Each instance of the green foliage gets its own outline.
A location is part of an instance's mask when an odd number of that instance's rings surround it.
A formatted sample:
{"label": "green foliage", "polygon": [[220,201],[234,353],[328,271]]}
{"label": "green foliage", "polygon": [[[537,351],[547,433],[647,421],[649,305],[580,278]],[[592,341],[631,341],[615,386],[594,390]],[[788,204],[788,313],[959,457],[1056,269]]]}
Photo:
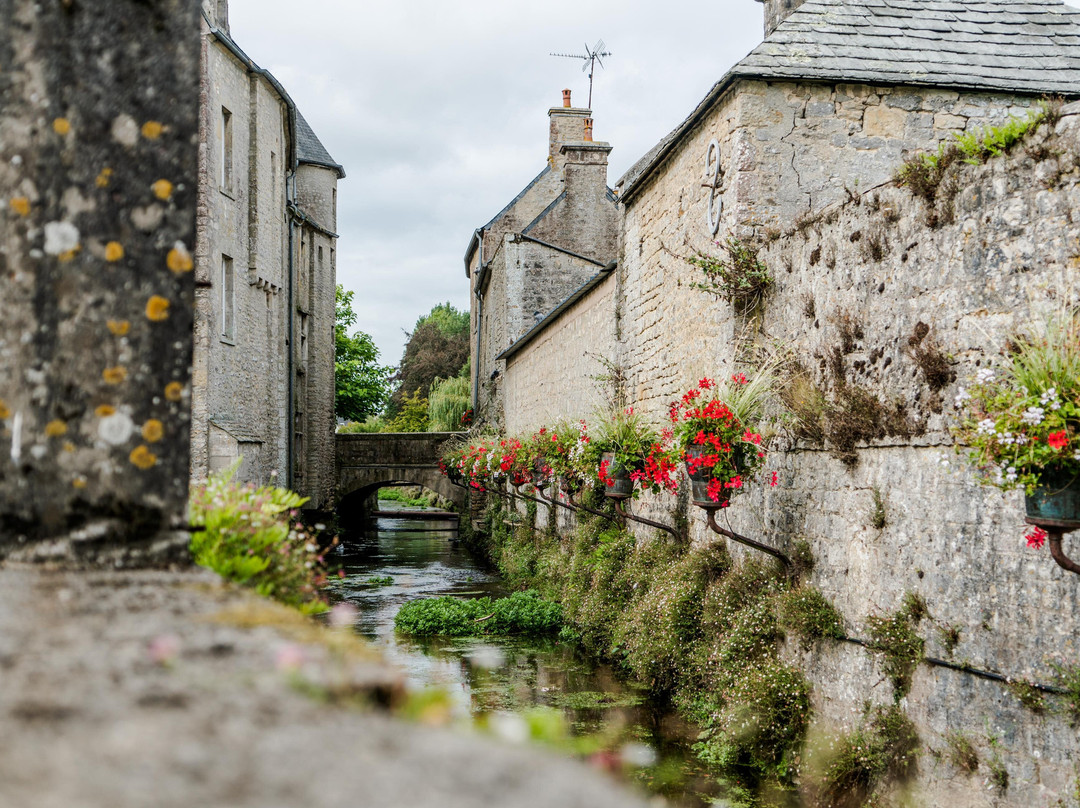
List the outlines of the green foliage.
{"label": "green foliage", "polygon": [[696,250],[695,255],[684,260],[703,271],[705,282],[691,284],[693,288],[708,292],[743,307],[751,306],[758,301],[773,282],[766,264],[759,259],[756,249],[734,237],[729,237],[723,242],[716,242],[723,252],[723,257],[717,258]]}
{"label": "green foliage", "polygon": [[894,687],[894,700],[898,701],[910,691],[911,677],[916,667],[924,657],[924,640],[914,631],[922,619],[927,616],[925,601],[918,595],[908,593],[900,610],[891,615],[871,616],[867,619],[867,629],[870,639],[868,647],[882,654],[884,671]]}
{"label": "green foliage", "polygon": [[1043,714],[1046,709],[1046,702],[1044,692],[1027,681],[1013,680],[1006,683],[1006,689],[1021,702],[1023,706],[1036,714]]}
{"label": "green foliage", "polygon": [[366,583],[372,586],[376,586],[378,587],[391,585],[395,582],[392,576],[386,575],[388,576],[372,576],[366,579]]}
{"label": "green foliage", "polygon": [[1055,663],[1053,667],[1055,671],[1058,686],[1065,691],[1064,698],[1066,711],[1074,725],[1080,723],[1080,665]]}
{"label": "green foliage", "polygon": [[967,773],[974,773],[979,767],[979,756],[970,739],[961,732],[951,732],[946,735],[946,758],[956,768]]}
{"label": "green foliage", "polygon": [[362,331],[349,336],[348,330],[355,324],[357,317],[352,308],[353,291],[346,291],[339,283],[335,291],[335,412],[339,417],[362,422],[375,415],[382,409],[389,397],[391,368],[378,364],[379,352],[370,336]]}
{"label": "green foliage", "polygon": [[399,488],[391,487],[378,489],[376,500],[394,501],[414,507],[432,507],[438,500],[438,494],[431,492],[422,492],[418,497],[413,497]]}
{"label": "green foliage", "polygon": [[412,395],[403,399],[397,416],[387,423],[385,431],[390,432],[423,432],[428,431],[428,399],[421,397],[419,387]]}
{"label": "green foliage", "polygon": [[352,434],[375,433],[387,431],[385,420],[380,416],[370,416],[364,421],[350,421],[342,425],[337,428],[337,433],[342,434]]}
{"label": "green foliage", "polygon": [[190,548],[195,562],[216,572],[227,579],[253,588],[262,595],[275,598],[308,614],[323,611],[327,608],[318,591],[324,580],[316,536],[299,522],[290,523],[306,499],[284,488],[242,486],[231,481],[239,465],[235,463],[230,469],[215,475],[192,491],[189,506],[189,520],[203,528],[192,534]]}
{"label": "green foliage", "polygon": [[840,616],[835,607],[814,587],[802,586],[782,594],[777,600],[777,609],[781,627],[799,636],[805,646],[818,639],[825,637],[839,639],[844,637],[843,624]]}
{"label": "green foliage", "polygon": [[436,305],[430,313],[419,318],[407,341],[402,359],[392,380],[397,386],[391,397],[390,412],[395,415],[405,407],[406,400],[411,392],[419,390],[419,397],[425,399],[429,396],[432,383],[438,378],[449,379],[458,377],[469,356],[469,312],[458,311],[450,303]]}
{"label": "green foliage", "polygon": [[1006,365],[998,369],[982,368],[969,391],[961,390],[956,401],[964,407],[961,423],[952,430],[958,441],[957,451],[966,451],[968,461],[981,471],[981,482],[1005,490],[1023,486],[1029,495],[1044,478],[1063,474],[1065,484],[1080,472],[1080,311],[1073,309],[1060,312],[1047,321],[1041,337],[1015,336],[1009,342],[1010,351]]}
{"label": "green foliage", "polygon": [[918,754],[919,746],[917,733],[907,716],[896,706],[879,707],[868,712],[854,732],[839,739],[815,789],[818,805],[845,808],[872,804],[866,801],[884,779],[905,779],[913,773]]}
{"label": "green foliage", "polygon": [[873,504],[870,513],[870,523],[873,528],[879,530],[883,529],[887,524],[887,515],[885,507],[885,500],[879,488],[875,487],[872,491]]}
{"label": "green foliage", "polygon": [[395,619],[395,629],[401,633],[417,636],[465,636],[557,633],[562,624],[562,610],[559,605],[545,600],[534,590],[516,593],[506,598],[492,599],[487,597],[476,599],[461,599],[448,596],[408,601],[399,611]]}
{"label": "green foliage", "polygon": [[471,385],[468,376],[459,376],[448,379],[435,379],[431,385],[428,399],[429,415],[429,431],[438,432],[446,432],[457,431],[463,429],[462,418],[471,405]]}

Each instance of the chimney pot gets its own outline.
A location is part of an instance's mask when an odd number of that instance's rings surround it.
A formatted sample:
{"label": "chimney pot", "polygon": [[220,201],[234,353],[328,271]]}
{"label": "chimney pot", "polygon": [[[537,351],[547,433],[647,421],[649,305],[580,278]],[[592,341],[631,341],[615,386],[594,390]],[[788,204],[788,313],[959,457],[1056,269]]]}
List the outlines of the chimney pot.
{"label": "chimney pot", "polygon": [[587,142],[592,142],[593,138],[593,118],[586,118],[584,122],[584,140]]}
{"label": "chimney pot", "polygon": [[571,89],[565,89],[562,91],[563,99],[563,107],[567,108],[571,107]]}

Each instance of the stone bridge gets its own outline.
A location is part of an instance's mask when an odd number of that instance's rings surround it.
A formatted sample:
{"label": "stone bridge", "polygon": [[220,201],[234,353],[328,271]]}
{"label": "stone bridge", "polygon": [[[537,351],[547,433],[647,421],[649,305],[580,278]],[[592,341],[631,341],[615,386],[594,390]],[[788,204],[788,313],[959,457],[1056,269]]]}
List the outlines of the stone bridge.
{"label": "stone bridge", "polygon": [[423,486],[455,502],[460,510],[464,504],[465,489],[452,485],[439,470],[437,464],[443,444],[464,433],[365,433],[336,435],[336,458],[338,511],[343,520],[349,522],[362,516],[372,495],[381,487],[396,483],[406,483]]}

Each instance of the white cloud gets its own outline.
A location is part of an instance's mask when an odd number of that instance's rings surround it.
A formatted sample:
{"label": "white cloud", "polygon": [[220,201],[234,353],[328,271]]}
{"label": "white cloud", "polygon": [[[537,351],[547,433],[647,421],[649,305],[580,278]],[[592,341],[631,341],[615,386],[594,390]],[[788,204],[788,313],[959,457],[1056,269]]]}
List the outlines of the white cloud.
{"label": "white cloud", "polygon": [[345,0],[231,0],[231,35],[250,56],[280,79],[331,154],[348,171],[339,191],[338,281],[354,291],[359,327],[372,335],[388,365],[400,360],[406,330],[435,304],[448,300],[461,308],[469,305],[462,256],[474,229],[489,220],[543,167],[547,148],[547,109],[561,104],[561,88],[570,86],[576,106],[587,101],[588,82],[577,61],[549,57],[551,51],[577,52],[602,37],[613,54],[594,79],[595,138],[612,143],[610,184],[688,114],[726,70],[761,40],[762,6],[752,0],[693,0],[660,4],[650,0],[597,0],[587,3],[559,0],[529,6],[500,0],[380,2]]}

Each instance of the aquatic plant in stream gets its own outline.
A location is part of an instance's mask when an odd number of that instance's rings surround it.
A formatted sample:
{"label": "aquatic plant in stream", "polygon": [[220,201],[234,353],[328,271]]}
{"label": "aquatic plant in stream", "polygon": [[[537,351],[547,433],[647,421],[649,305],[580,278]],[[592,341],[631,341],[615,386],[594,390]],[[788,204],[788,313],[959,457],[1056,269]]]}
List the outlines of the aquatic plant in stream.
{"label": "aquatic plant in stream", "polygon": [[416,636],[465,636],[557,633],[562,625],[562,610],[559,605],[542,599],[536,591],[516,592],[509,597],[496,599],[489,598],[461,599],[448,596],[413,600],[402,606],[395,619],[395,629],[401,633]]}

